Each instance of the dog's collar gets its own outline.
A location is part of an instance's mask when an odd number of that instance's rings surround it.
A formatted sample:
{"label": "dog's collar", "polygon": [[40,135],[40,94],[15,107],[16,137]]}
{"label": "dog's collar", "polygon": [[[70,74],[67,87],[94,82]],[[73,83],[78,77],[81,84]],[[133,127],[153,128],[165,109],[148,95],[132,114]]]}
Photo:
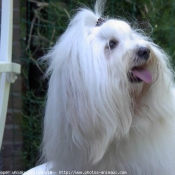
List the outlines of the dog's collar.
{"label": "dog's collar", "polygon": [[106,20],[102,18],[99,18],[96,24],[96,27],[101,26],[105,21],[106,23]]}

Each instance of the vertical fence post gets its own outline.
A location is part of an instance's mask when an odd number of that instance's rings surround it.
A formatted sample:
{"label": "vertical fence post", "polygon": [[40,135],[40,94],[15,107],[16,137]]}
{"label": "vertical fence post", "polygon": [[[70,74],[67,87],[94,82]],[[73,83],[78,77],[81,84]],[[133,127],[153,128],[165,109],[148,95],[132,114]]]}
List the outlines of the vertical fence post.
{"label": "vertical fence post", "polygon": [[13,19],[13,0],[2,0],[1,20],[1,28],[0,47],[0,149],[1,147],[4,130],[5,122],[6,118],[8,101],[9,95],[10,83],[14,82],[16,78],[16,74],[20,73],[20,65],[11,62],[12,60],[12,39]]}

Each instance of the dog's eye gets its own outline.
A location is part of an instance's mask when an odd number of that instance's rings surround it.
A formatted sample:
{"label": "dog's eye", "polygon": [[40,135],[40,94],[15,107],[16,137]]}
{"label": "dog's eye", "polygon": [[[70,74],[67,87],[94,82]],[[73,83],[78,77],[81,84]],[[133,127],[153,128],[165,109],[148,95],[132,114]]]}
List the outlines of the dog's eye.
{"label": "dog's eye", "polygon": [[109,43],[109,47],[110,49],[114,49],[116,47],[117,43],[118,42],[114,40],[110,40]]}

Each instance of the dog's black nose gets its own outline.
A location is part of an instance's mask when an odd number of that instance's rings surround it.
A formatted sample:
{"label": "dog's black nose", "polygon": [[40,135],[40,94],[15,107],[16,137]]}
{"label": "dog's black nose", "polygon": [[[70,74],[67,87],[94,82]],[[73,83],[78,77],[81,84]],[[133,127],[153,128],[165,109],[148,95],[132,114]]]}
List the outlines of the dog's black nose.
{"label": "dog's black nose", "polygon": [[147,60],[150,56],[150,49],[146,47],[140,47],[137,53],[139,57],[144,59]]}

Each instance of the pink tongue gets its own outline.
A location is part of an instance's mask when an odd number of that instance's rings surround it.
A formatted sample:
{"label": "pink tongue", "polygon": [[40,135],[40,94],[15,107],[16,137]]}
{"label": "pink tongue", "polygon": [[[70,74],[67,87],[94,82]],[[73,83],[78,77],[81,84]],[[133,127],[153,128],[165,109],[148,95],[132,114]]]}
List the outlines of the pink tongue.
{"label": "pink tongue", "polygon": [[146,69],[142,68],[139,69],[139,68],[135,69],[132,69],[132,72],[134,75],[142,80],[147,83],[151,83],[152,81],[152,76],[150,72]]}

